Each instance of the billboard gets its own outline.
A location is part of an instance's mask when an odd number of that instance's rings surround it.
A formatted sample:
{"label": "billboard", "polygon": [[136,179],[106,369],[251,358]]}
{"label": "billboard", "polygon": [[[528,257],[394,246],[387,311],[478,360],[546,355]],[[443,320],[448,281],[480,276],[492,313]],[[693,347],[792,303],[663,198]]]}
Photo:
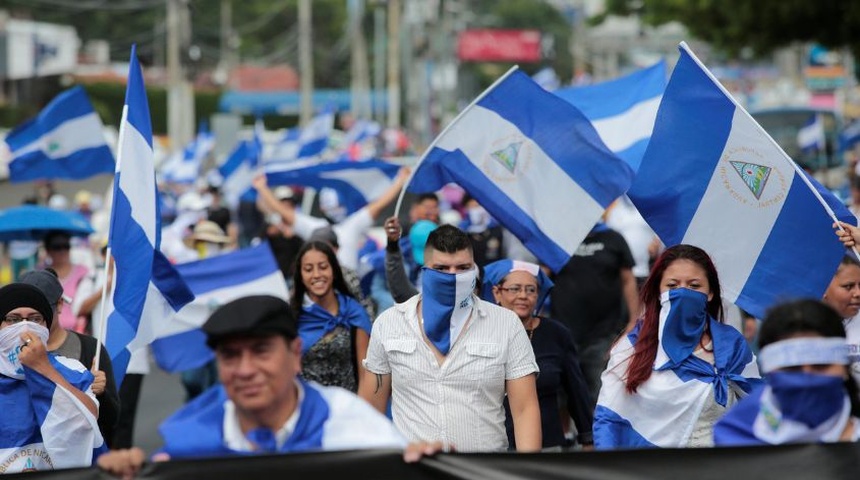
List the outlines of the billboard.
{"label": "billboard", "polygon": [[457,50],[458,58],[462,61],[533,62],[541,61],[541,33],[536,30],[471,29],[460,32]]}
{"label": "billboard", "polygon": [[71,73],[76,68],[80,42],[75,29],[69,26],[13,19],[5,21],[5,28],[0,34],[4,37],[3,50],[0,54],[0,77],[13,80]]}

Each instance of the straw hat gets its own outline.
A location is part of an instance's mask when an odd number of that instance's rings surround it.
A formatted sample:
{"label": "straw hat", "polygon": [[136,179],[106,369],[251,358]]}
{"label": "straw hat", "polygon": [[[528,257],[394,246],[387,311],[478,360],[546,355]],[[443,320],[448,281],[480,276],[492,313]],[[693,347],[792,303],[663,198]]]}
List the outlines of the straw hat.
{"label": "straw hat", "polygon": [[199,222],[194,228],[190,239],[193,241],[199,241],[222,244],[230,243],[230,239],[218,225],[214,222],[208,220]]}

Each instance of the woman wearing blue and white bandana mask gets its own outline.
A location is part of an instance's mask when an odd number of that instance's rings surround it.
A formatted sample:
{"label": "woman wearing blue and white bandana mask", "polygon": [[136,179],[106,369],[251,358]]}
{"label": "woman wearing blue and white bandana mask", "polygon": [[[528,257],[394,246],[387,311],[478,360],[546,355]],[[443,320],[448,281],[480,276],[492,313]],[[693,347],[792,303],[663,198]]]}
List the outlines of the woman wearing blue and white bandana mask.
{"label": "woman wearing blue and white bandana mask", "polygon": [[333,249],[326,242],[310,241],[301,248],[297,255],[294,277],[294,290],[290,304],[298,321],[299,335],[302,339],[303,377],[321,384],[339,386],[357,393],[360,376],[358,367],[366,354],[371,328],[371,321],[365,309],[350,293]]}
{"label": "woman wearing blue and white bandana mask", "polygon": [[53,317],[52,307],[39,288],[28,284],[14,283],[0,289],[0,389],[3,393],[0,403],[3,413],[0,423],[0,473],[90,466],[95,454],[105,447],[97,424],[98,404],[90,387],[94,377],[85,367],[75,360],[48,354],[46,348],[49,327]]}
{"label": "woman wearing blue and white bandana mask", "polygon": [[613,347],[608,365],[601,378],[602,384],[595,414],[594,435],[596,448],[706,447],[713,445],[712,431],[714,423],[740,398],[761,382],[754,356],[740,332],[718,320],[723,318],[719,281],[715,267],[706,252],[691,245],[676,245],[665,250],[656,261],[641,293],[644,315],[631,330],[620,338]]}
{"label": "woman wearing blue and white bandana mask", "polygon": [[[494,302],[513,311],[521,320],[531,342],[540,372],[536,382],[541,415],[542,446],[544,450],[561,449],[566,443],[559,407],[559,395],[562,391],[567,399],[566,410],[575,423],[578,443],[587,448],[593,446],[592,432],[593,414],[589,388],[581,369],[577,353],[570,330],[561,321],[536,315],[554,284],[537,264],[515,260],[499,260],[485,266],[482,295],[485,300]],[[506,401],[506,425],[510,446],[515,447],[514,428],[509,406]]]}
{"label": "woman wearing blue and white bandana mask", "polygon": [[857,383],[848,372],[848,350],[840,315],[827,305],[815,300],[801,300],[778,306],[769,311],[759,334],[760,351],[759,360],[766,385],[741,401],[714,426],[714,441],[721,446],[760,445],[824,442],[856,442],[860,436],[860,406]]}

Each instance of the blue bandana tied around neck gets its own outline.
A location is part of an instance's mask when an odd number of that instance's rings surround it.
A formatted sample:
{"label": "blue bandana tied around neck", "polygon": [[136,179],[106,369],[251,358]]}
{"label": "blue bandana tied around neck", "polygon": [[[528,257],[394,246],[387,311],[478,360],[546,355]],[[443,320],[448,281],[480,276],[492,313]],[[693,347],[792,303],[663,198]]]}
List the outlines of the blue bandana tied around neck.
{"label": "blue bandana tied around neck", "polygon": [[443,355],[447,355],[453,342],[459,335],[465,323],[471,314],[473,303],[472,295],[475,289],[477,276],[477,268],[468,271],[455,274],[444,273],[424,267],[422,277],[421,313],[423,317],[423,325],[425,333],[430,341]]}
{"label": "blue bandana tied around neck", "polygon": [[298,332],[302,342],[302,354],[304,354],[323,337],[337,327],[343,327],[349,329],[353,327],[360,328],[370,334],[372,326],[369,317],[361,304],[353,298],[336,292],[339,307],[337,315],[333,315],[329,312],[315,303],[302,307],[302,313],[298,320]]}

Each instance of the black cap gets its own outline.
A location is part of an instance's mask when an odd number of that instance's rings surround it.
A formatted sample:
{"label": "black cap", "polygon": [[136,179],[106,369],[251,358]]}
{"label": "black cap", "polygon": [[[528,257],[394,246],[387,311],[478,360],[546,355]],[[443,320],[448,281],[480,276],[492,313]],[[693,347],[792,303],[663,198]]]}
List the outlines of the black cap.
{"label": "black cap", "polygon": [[277,297],[266,295],[255,295],[240,298],[232,301],[218,308],[202,326],[202,330],[207,336],[207,345],[213,349],[222,341],[229,338],[255,336],[281,335],[289,339],[297,338],[297,328],[294,316],[286,301]]}
{"label": "black cap", "polygon": [[52,312],[55,312],[57,303],[60,301],[63,295],[63,288],[56,274],[46,270],[34,270],[26,272],[19,277],[19,283],[29,284],[38,287],[46,297],[52,308]]}
{"label": "black cap", "polygon": [[34,309],[44,317],[48,329],[50,329],[53,319],[53,311],[51,305],[43,292],[37,287],[29,284],[21,283],[12,283],[0,288],[0,317],[4,317],[11,311],[21,307],[26,307]]}

